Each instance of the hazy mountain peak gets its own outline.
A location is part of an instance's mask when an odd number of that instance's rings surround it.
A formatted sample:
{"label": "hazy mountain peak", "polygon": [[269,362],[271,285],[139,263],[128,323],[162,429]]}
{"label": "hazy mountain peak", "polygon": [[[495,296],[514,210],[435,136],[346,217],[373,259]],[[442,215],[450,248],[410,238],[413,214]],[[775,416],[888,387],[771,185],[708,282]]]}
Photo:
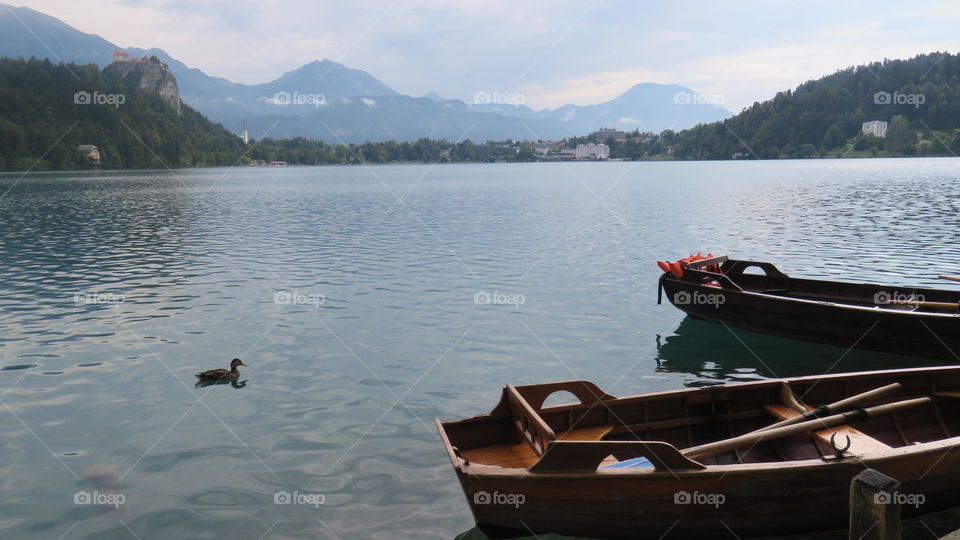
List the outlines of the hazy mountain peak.
{"label": "hazy mountain peak", "polygon": [[327,69],[337,67],[346,67],[341,64],[335,61],[331,60],[327,58],[324,58],[320,60],[314,60],[302,66],[297,69],[313,69],[320,68]]}
{"label": "hazy mountain peak", "polygon": [[292,92],[297,91],[308,93],[320,93],[325,95],[327,99],[336,99],[341,97],[387,95],[400,95],[395,91],[365,71],[347,67],[337,62],[325,58],[321,60],[315,60],[285,73],[274,81],[256,86]]}

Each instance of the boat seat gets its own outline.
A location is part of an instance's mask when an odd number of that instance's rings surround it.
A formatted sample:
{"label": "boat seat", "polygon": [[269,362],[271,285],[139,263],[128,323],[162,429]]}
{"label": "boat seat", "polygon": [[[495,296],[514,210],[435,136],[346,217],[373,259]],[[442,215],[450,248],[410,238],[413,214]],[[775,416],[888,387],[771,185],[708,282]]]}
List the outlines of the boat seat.
{"label": "boat seat", "polygon": [[464,457],[475,463],[498,466],[508,468],[526,468],[537,461],[538,456],[526,442],[514,444],[494,444],[461,451]]}
{"label": "boat seat", "polygon": [[[536,462],[538,458],[537,454],[526,441],[515,444],[498,444],[480,447],[462,451],[463,455],[472,462],[509,468],[525,468]],[[600,441],[613,427],[608,425],[572,429],[557,435],[557,440],[582,441]],[[616,459],[612,458],[602,464],[617,463]]]}
{"label": "boat seat", "polygon": [[[849,436],[851,442],[850,447],[846,452],[853,455],[860,455],[872,452],[892,449],[892,447],[848,425],[843,425],[811,432],[809,435],[831,448],[831,436],[837,433],[837,443],[844,446],[846,442],[845,436]],[[802,413],[788,406],[771,404],[764,406],[766,410],[780,420],[792,418]],[[806,411],[813,410],[810,406],[798,402],[796,403]]]}
{"label": "boat seat", "polygon": [[598,426],[572,429],[562,433],[557,434],[557,440],[563,440],[592,441],[601,441],[613,428],[613,426],[607,425],[602,425]]}

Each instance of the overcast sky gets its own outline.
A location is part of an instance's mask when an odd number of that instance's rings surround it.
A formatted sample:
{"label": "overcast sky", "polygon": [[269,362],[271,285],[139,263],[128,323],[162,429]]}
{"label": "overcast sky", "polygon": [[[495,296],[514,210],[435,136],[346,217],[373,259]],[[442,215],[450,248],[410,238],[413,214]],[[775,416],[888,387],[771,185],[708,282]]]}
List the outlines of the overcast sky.
{"label": "overcast sky", "polygon": [[906,58],[922,52],[960,50],[960,2],[813,1],[649,2],[622,0],[538,1],[516,0],[363,0],[341,1],[307,0],[97,0],[91,3],[74,0],[13,0],[11,4],[30,7],[58,18],[83,31],[100,35],[122,47],[161,48],[191,67],[241,83],[265,82],[312,60],[328,58],[368,72],[401,93],[418,96],[432,90],[447,98],[469,99],[477,91],[519,94],[534,108],[592,104],[611,99],[638,82],[676,83],[724,100],[724,105],[734,112],[783,90],[851,65],[887,58]]}

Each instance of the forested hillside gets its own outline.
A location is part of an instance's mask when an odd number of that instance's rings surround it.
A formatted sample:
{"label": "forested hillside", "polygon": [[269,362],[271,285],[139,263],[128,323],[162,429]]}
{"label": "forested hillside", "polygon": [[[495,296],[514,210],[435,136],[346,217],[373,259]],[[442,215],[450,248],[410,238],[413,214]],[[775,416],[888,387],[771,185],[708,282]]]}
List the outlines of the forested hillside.
{"label": "forested hillside", "polygon": [[245,150],[243,142],[218,124],[214,124],[185,104],[179,113],[164,96],[143,91],[143,80],[131,72],[121,78],[125,70],[101,70],[95,65],[54,64],[46,60],[26,60],[0,59],[0,170],[22,170],[73,169],[91,166],[86,156],[78,150],[78,145],[93,145],[99,148],[102,166],[108,168],[176,167],[187,164],[226,165],[235,163]]}
{"label": "forested hillside", "polygon": [[[771,100],[755,104],[732,118],[679,132],[673,142],[673,156],[684,159],[727,159],[736,154],[759,158],[831,156],[849,151],[879,151],[891,155],[953,155],[960,151],[960,56],[946,53],[932,53],[905,60],[888,60],[846,69],[820,79],[802,84],[796,90],[779,93]],[[860,136],[862,122],[877,120],[892,122],[886,139]]]}

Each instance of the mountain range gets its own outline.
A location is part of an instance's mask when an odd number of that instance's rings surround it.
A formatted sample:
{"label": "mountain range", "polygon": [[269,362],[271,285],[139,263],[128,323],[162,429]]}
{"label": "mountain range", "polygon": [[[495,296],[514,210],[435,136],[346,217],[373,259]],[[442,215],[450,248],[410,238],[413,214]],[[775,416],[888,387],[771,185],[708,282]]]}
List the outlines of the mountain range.
{"label": "mountain range", "polygon": [[245,125],[253,137],[283,138],[301,136],[337,143],[396,140],[409,142],[423,137],[452,140],[556,139],[587,134],[601,127],[657,132],[667,129],[678,130],[731,117],[730,111],[695,98],[696,92],[682,86],[641,82],[610,101],[594,105],[567,105],[554,109],[535,110],[518,103],[503,103],[496,93],[478,92],[470,105],[458,99],[446,99],[432,92],[420,98],[401,94],[372,75],[328,59],[311,62],[266,83],[247,85],[208,75],[179,61],[160,49],[121,48],[99,36],[80,31],[51,16],[26,8],[0,4],[0,57],[47,58],[55,62],[94,63],[101,67],[110,63],[114,52],[123,51],[133,56],[152,55],[167,63],[179,86],[182,101],[236,133]]}

